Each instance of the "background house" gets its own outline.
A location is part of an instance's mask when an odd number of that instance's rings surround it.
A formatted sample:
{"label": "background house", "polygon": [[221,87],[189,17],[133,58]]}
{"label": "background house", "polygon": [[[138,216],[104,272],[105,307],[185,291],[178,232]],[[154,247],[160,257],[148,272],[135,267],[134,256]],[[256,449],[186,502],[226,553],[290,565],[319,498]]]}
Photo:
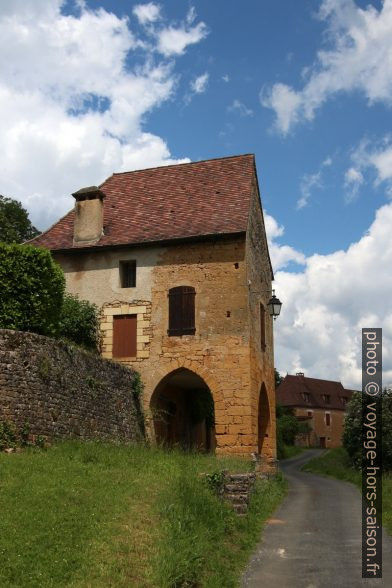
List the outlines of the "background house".
{"label": "background house", "polygon": [[275,406],[272,319],[266,311],[273,275],[268,251],[255,164],[253,154],[115,174],[98,187],[85,188],[75,193],[75,209],[31,243],[49,248],[65,272],[68,291],[97,304],[101,311],[102,355],[133,367],[141,373],[144,384],[144,404],[151,437],[160,442],[242,455],[260,451],[271,462],[275,457]]}
{"label": "background house", "polygon": [[305,377],[303,373],[299,372],[295,375],[287,375],[277,389],[276,394],[277,402],[280,406],[291,408],[295,417],[300,421],[309,424],[311,433],[299,435],[296,443],[304,445],[325,447],[330,448],[342,446],[342,437],[346,406],[354,392],[344,388],[340,382]]}

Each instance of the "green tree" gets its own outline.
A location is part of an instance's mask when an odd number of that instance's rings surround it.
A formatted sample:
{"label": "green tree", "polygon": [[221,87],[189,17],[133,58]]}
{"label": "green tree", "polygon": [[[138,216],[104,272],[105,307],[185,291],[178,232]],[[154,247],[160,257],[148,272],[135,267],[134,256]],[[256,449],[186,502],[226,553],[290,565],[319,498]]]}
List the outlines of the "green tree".
{"label": "green tree", "polygon": [[54,261],[49,251],[29,245],[10,244],[0,243],[0,328],[34,332],[46,335],[53,335],[57,333],[64,292],[65,282],[63,271]]}
{"label": "green tree", "polygon": [[20,202],[0,195],[0,242],[9,243],[21,243],[38,235],[39,231],[34,227],[29,219],[27,211],[22,206]]}
{"label": "green tree", "polygon": [[[343,444],[346,449],[352,464],[356,469],[361,469],[362,465],[362,392],[355,392],[347,406],[347,412],[344,425],[343,440]],[[385,471],[392,471],[392,389],[385,389],[379,402],[381,402],[382,426],[382,457],[383,467]]]}
{"label": "green tree", "polygon": [[280,385],[283,380],[282,376],[280,374],[276,368],[274,368],[275,380],[275,389]]}
{"label": "green tree", "polygon": [[99,345],[99,325],[98,310],[97,306],[85,300],[81,300],[76,296],[69,294],[65,294],[61,311],[59,326],[59,336],[65,339],[73,342],[90,350],[97,350]]}

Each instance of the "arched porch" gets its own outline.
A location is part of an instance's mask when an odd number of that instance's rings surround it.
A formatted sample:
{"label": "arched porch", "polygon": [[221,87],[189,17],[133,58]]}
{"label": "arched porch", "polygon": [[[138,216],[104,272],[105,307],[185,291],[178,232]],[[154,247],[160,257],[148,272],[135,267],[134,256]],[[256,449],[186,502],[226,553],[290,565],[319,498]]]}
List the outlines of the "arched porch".
{"label": "arched porch", "polygon": [[171,447],[176,446],[186,450],[195,449],[208,452],[215,450],[215,444],[214,402],[210,389],[204,380],[196,373],[186,368],[180,368],[171,372],[162,379],[156,387],[151,398],[150,405],[153,421],[155,439],[157,443]]}

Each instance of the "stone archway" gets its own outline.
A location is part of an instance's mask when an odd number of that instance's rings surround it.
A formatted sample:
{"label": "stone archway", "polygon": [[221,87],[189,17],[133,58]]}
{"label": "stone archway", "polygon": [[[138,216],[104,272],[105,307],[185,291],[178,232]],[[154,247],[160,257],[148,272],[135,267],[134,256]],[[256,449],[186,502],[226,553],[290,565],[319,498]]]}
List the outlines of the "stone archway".
{"label": "stone archway", "polygon": [[171,447],[176,446],[186,450],[195,449],[208,452],[215,450],[214,401],[210,389],[201,376],[186,368],[178,368],[166,375],[156,387],[151,397],[150,406],[153,419],[153,426],[156,443]]}
{"label": "stone archway", "polygon": [[271,418],[268,397],[265,385],[263,382],[260,392],[258,406],[258,452],[263,455],[270,456],[271,450]]}

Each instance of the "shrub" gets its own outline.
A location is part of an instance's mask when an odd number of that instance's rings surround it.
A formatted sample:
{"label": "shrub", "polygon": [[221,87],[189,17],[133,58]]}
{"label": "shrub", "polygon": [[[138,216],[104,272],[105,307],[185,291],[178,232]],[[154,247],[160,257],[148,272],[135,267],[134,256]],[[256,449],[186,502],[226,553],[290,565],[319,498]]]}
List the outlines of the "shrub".
{"label": "shrub", "polygon": [[49,251],[28,245],[6,244],[0,242],[0,328],[34,332],[46,335],[54,335],[57,331],[65,284],[65,280],[62,270],[54,261]]}
{"label": "shrub", "polygon": [[[362,392],[355,392],[347,406],[347,413],[344,424],[343,443],[352,464],[357,469],[361,469],[362,465]],[[392,390],[390,389],[383,392],[380,402],[382,402],[382,457],[383,467],[385,471],[392,471]]]}
{"label": "shrub", "polygon": [[59,326],[59,336],[78,345],[90,350],[97,350],[99,342],[99,325],[98,310],[97,306],[85,300],[81,300],[76,296],[69,294],[65,294],[61,311]]}
{"label": "shrub", "polygon": [[284,444],[289,445],[294,445],[295,438],[299,431],[299,423],[295,417],[291,414],[284,414],[277,419],[278,437],[280,436]]}

